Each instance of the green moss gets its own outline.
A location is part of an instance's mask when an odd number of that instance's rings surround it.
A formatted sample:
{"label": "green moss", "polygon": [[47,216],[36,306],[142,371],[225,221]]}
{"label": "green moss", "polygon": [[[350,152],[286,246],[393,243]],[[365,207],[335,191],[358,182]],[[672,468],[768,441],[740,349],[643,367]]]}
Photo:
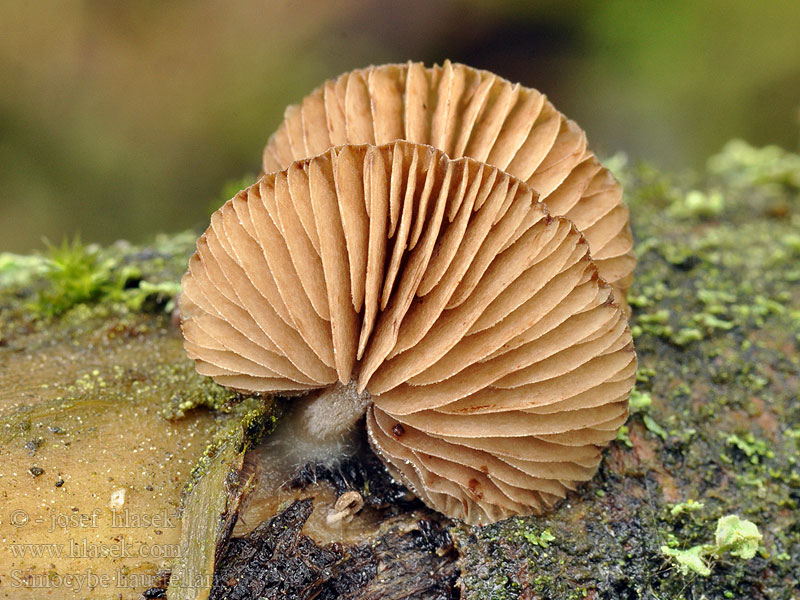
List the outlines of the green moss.
{"label": "green moss", "polygon": [[158,236],[155,241],[156,247],[142,248],[121,242],[107,248],[80,243],[79,237],[56,246],[48,245],[44,254],[25,257],[8,254],[0,254],[0,327],[4,316],[8,319],[29,316],[49,319],[66,314],[78,307],[101,305],[119,312],[170,312],[174,307],[174,299],[180,291],[179,279],[185,270],[189,255],[193,249],[195,234],[190,233],[170,236]]}
{"label": "green moss", "polygon": [[132,266],[115,273],[114,261],[108,258],[101,258],[99,248],[95,246],[84,246],[78,237],[71,242],[64,240],[60,246],[49,245],[43,275],[46,284],[39,289],[36,300],[31,306],[38,314],[50,317],[61,314],[78,304],[95,303],[121,294],[128,280],[139,276],[138,270]]}

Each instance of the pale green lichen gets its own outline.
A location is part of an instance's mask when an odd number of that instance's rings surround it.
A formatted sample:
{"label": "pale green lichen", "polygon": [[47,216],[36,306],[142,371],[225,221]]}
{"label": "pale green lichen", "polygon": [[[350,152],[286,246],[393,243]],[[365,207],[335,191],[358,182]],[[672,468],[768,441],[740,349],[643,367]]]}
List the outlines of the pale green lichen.
{"label": "pale green lichen", "polygon": [[642,419],[644,424],[649,431],[659,436],[662,440],[666,440],[669,436],[669,433],[660,425],[649,415],[643,415]]}
{"label": "pale green lichen", "polygon": [[715,535],[716,553],[720,555],[727,552],[744,560],[750,560],[755,556],[763,537],[754,523],[746,519],[742,519],[736,515],[728,515],[718,520]]}
{"label": "pale green lichen", "polygon": [[707,576],[711,574],[711,570],[707,564],[705,558],[708,554],[706,546],[696,546],[683,550],[666,546],[662,546],[661,551],[667,556],[675,561],[684,575],[691,571],[702,576]]}
{"label": "pale green lichen", "polygon": [[522,527],[516,532],[517,537],[520,537],[526,540],[529,544],[543,548],[546,548],[557,539],[547,528],[537,533],[533,527],[525,527],[525,522],[521,519],[517,519],[518,524]]}
{"label": "pale green lichen", "polygon": [[723,177],[732,185],[745,187],[756,186],[763,187],[769,184],[777,184],[800,189],[800,156],[777,146],[754,147],[742,140],[736,139],[727,143],[721,152],[709,158],[707,165],[708,171],[712,174]]}
{"label": "pale green lichen", "polygon": [[146,281],[140,281],[138,286],[130,290],[126,290],[124,294],[126,305],[132,309],[138,311],[142,310],[146,303],[151,300],[157,305],[163,305],[165,312],[171,312],[176,306],[175,299],[181,291],[181,284],[177,282],[167,281],[157,283],[153,283]]}
{"label": "pale green lichen", "polygon": [[688,574],[690,571],[705,577],[711,574],[711,563],[723,557],[726,553],[744,560],[749,560],[754,557],[762,540],[762,535],[754,523],[746,519],[742,519],[736,515],[727,515],[717,520],[714,543],[698,545],[683,550],[666,545],[661,546],[661,552],[675,562],[683,574]]}
{"label": "pale green lichen", "polygon": [[0,253],[0,288],[7,287],[20,287],[28,284],[31,280],[44,274],[48,268],[47,260],[43,257],[38,255],[21,255],[5,252]]}
{"label": "pale green lichen", "polygon": [[649,408],[652,403],[652,399],[649,393],[643,392],[636,388],[631,391],[629,402],[630,408],[632,412],[640,411]]}
{"label": "pale green lichen", "polygon": [[756,439],[754,435],[749,432],[741,436],[734,434],[730,434],[726,436],[727,443],[741,450],[749,458],[751,463],[758,464],[762,457],[770,458],[774,458],[774,452],[769,449],[765,441],[760,439]]}
{"label": "pale green lichen", "polygon": [[705,507],[705,503],[696,501],[692,499],[688,499],[688,500],[684,502],[676,503],[670,510],[670,514],[673,516],[677,516],[684,513],[689,513],[701,510]]}
{"label": "pale green lichen", "polygon": [[633,443],[630,437],[630,429],[626,424],[620,427],[617,433],[616,440],[622,443],[629,448],[633,448]]}
{"label": "pale green lichen", "polygon": [[674,216],[681,218],[710,218],[719,216],[724,211],[724,199],[721,193],[717,190],[707,193],[697,190],[692,190],[685,195],[681,197],[670,205],[669,212]]}

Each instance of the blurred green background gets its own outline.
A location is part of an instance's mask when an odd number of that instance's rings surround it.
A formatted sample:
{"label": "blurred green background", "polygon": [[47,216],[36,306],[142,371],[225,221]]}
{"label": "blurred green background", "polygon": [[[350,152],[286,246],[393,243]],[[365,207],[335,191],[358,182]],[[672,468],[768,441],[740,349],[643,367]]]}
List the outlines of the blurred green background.
{"label": "blurred green background", "polygon": [[55,242],[80,231],[84,241],[145,240],[154,232],[178,230],[207,223],[209,204],[219,197],[226,181],[258,172],[262,147],[280,120],[285,106],[298,100],[325,79],[355,67],[414,59],[430,64],[448,58],[492,71],[546,92],[557,107],[587,129],[591,146],[603,156],[621,151],[668,168],[700,166],[731,137],[797,150],[800,108],[800,0],[729,0],[646,2],[639,0],[494,2],[430,0],[381,1],[321,0],[286,1],[138,0],[134,2],[33,0],[6,0],[0,3],[0,250],[25,251],[40,247],[43,235]]}

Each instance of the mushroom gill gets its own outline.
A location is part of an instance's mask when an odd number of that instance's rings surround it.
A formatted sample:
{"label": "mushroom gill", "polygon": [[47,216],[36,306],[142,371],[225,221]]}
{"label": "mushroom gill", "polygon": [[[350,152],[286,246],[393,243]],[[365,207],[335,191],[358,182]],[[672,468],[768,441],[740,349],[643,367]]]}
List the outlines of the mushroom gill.
{"label": "mushroom gill", "polygon": [[286,109],[284,120],[263,151],[263,167],[265,174],[287,168],[293,161],[315,156],[334,146],[346,144],[385,144],[399,139],[434,146],[453,158],[465,156],[496,166],[528,184],[548,206],[551,214],[567,216],[586,237],[600,275],[615,288],[615,297],[627,310],[626,297],[635,264],[628,212],[622,200],[622,187],[587,147],[585,133],[556,109],[541,92],[509,82],[490,72],[448,62],[426,69],[422,63],[390,64],[351,71],[323,84],[297,104]]}
{"label": "mushroom gill", "polygon": [[307,395],[310,429],[322,437],[354,423],[366,410],[368,435],[373,450],[425,503],[444,514],[473,523],[487,523],[513,515],[541,513],[595,473],[604,447],[624,422],[637,361],[625,315],[592,260],[586,240],[568,218],[552,216],[527,185],[495,167],[467,158],[450,160],[443,152],[428,146],[397,142],[381,146],[341,146],[268,175],[237,195],[214,214],[182,281],[181,311],[186,350],[201,372],[223,385],[249,391]]}

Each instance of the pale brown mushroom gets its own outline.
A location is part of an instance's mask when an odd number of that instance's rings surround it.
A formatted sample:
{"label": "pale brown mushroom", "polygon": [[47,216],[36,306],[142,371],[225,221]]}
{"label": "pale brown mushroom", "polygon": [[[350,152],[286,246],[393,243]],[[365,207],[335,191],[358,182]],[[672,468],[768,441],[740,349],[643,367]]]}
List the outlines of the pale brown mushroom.
{"label": "pale brown mushroom", "polygon": [[551,214],[567,216],[586,237],[600,275],[615,288],[616,299],[627,308],[626,294],[632,278],[635,261],[627,207],[623,204],[621,186],[587,147],[585,133],[572,121],[565,118],[539,91],[514,84],[490,72],[448,62],[426,69],[422,63],[392,64],[355,70],[325,83],[297,104],[286,109],[284,120],[263,152],[263,172],[282,171],[294,161],[315,156],[334,146],[345,144],[383,144],[401,139],[438,148],[452,158],[467,156],[497,167],[527,183],[547,205]]}
{"label": "pale brown mushroom", "polygon": [[466,158],[453,161],[433,147],[400,142],[382,146],[342,146],[269,175],[235,196],[212,216],[210,227],[200,238],[184,279],[181,306],[185,347],[200,371],[223,385],[252,392],[307,393],[309,431],[321,438],[352,426],[366,411],[369,442],[387,466],[428,505],[445,514],[472,523],[487,523],[513,515],[541,513],[595,473],[604,447],[625,421],[637,363],[625,314],[598,273],[583,235],[565,217],[552,217],[527,185],[494,167]]}
{"label": "pale brown mushroom", "polygon": [[359,512],[364,507],[364,500],[361,494],[356,491],[350,490],[338,497],[334,505],[326,518],[326,524],[331,525],[339,523],[346,523],[352,520],[353,516]]}

